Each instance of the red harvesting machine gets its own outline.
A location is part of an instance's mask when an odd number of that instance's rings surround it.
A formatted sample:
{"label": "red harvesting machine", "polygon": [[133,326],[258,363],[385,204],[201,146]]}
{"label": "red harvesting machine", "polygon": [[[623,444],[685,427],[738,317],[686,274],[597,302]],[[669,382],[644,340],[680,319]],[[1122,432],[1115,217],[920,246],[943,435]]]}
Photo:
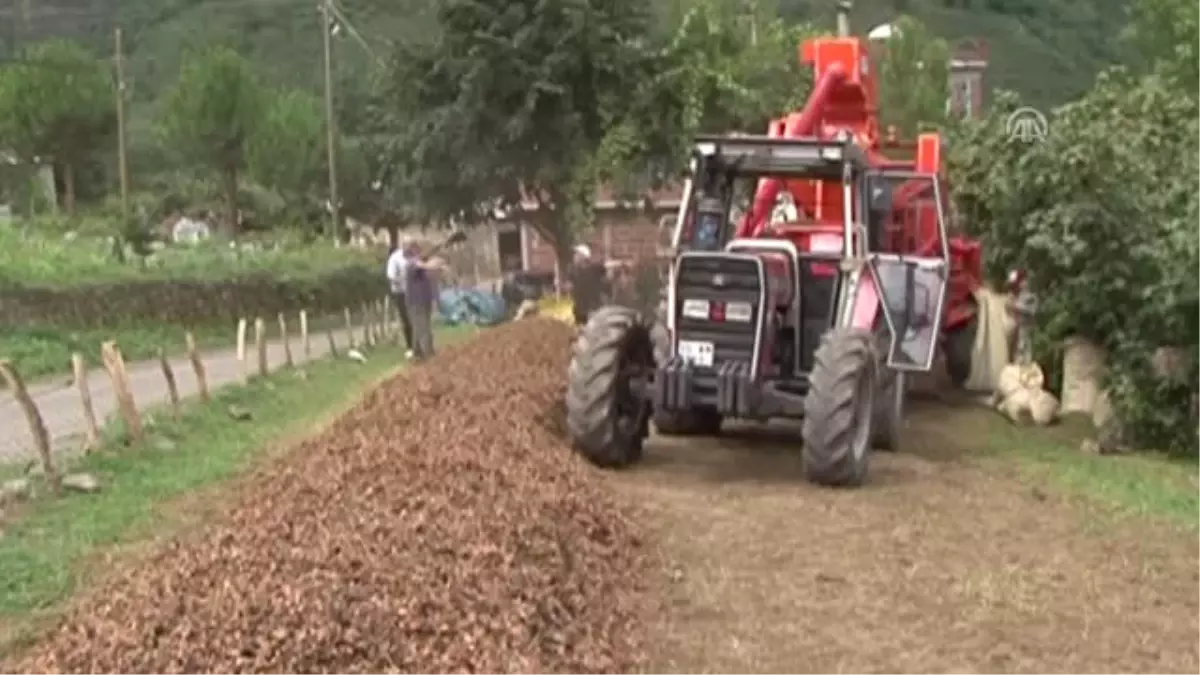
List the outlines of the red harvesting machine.
{"label": "red harvesting machine", "polygon": [[[871,448],[897,450],[904,418],[908,373],[930,371],[938,348],[945,346],[951,377],[961,381],[969,368],[969,343],[976,318],[975,292],[982,281],[979,243],[947,234],[948,199],[940,177],[942,144],[938,133],[920,133],[909,160],[888,159],[882,151],[898,144],[881,136],[875,74],[865,41],[849,35],[843,3],[838,36],[806,40],[800,58],[814,69],[814,88],[804,108],[771,122],[767,135],[701,136],[694,141],[692,170],[674,232],[675,258],[662,315],[651,321],[628,307],[606,307],[594,315],[578,338],[570,370],[567,397],[568,427],[575,447],[596,465],[623,466],[639,460],[651,421],[664,434],[717,434],[724,419],[801,418],[801,461],[808,479],[824,485],[859,485],[866,479]],[[740,201],[753,194],[748,210],[737,208]]]}

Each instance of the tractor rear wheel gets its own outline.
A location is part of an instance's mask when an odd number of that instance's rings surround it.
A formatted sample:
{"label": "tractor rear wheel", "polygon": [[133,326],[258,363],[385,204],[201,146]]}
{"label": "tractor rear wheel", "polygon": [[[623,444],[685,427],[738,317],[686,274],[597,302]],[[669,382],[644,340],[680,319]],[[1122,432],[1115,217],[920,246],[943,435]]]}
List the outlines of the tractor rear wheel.
{"label": "tractor rear wheel", "polygon": [[876,337],[868,330],[838,328],[825,334],[814,355],[814,364],[810,377],[810,387],[805,400],[805,415],[802,428],[802,467],[808,480],[824,486],[857,486],[864,483],[868,472],[878,381],[879,362],[875,347]]}
{"label": "tractor rear wheel", "polygon": [[[672,411],[655,410],[653,414],[654,427],[660,435],[715,435],[719,433],[724,418],[715,410],[703,408],[694,410]],[[651,335],[656,363],[661,364],[670,358],[670,336],[664,322],[660,319],[651,330]]]}
{"label": "tractor rear wheel", "polygon": [[648,405],[644,390],[654,363],[649,329],[639,313],[626,307],[608,306],[593,313],[577,338],[569,368],[566,400],[568,432],[576,450],[595,465],[607,468],[623,467],[641,460],[644,440],[648,431]]}

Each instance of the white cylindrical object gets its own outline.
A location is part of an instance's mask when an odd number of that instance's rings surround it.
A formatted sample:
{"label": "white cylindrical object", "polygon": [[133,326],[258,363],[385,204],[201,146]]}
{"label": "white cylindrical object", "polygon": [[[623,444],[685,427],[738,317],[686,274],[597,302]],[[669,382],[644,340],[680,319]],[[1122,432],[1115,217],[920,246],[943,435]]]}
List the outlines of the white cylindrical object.
{"label": "white cylindrical object", "polygon": [[1079,413],[1091,415],[1101,397],[1103,379],[1106,369],[1106,356],[1103,350],[1091,342],[1078,337],[1071,337],[1064,342],[1063,379],[1061,410],[1062,414]]}

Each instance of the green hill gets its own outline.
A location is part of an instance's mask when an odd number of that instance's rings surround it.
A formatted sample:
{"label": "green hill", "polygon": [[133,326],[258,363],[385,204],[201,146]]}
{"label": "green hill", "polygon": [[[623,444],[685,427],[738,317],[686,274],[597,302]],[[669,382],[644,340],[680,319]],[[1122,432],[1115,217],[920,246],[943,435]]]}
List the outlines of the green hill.
{"label": "green hill", "polygon": [[[864,32],[903,13],[916,17],[938,34],[954,42],[972,38],[982,39],[990,48],[989,86],[1019,91],[1035,105],[1048,106],[1070,100],[1088,88],[1097,72],[1122,57],[1118,37],[1127,22],[1128,0],[855,0],[851,26]],[[828,0],[778,0],[783,15],[832,26],[835,3]]]}
{"label": "green hill", "polygon": [[[112,53],[112,27],[123,26],[135,103],[150,103],[173,78],[187,49],[217,42],[229,43],[260,63],[270,82],[316,89],[321,83],[321,23],[315,0],[0,0],[0,54],[11,53],[21,45],[46,36],[74,36],[102,53]],[[988,77],[991,86],[1018,90],[1036,105],[1049,105],[1069,99],[1087,88],[1097,70],[1120,57],[1118,36],[1125,23],[1127,0],[856,0],[852,21],[856,29],[864,31],[901,13],[911,14],[948,39],[980,38],[990,46],[992,66]],[[371,69],[370,53],[385,54],[390,40],[422,36],[429,24],[422,16],[431,3],[418,0],[343,0],[338,4],[358,36],[344,29],[336,41],[339,81],[343,92],[367,85]],[[750,0],[777,4],[782,15],[833,27],[834,0]]]}

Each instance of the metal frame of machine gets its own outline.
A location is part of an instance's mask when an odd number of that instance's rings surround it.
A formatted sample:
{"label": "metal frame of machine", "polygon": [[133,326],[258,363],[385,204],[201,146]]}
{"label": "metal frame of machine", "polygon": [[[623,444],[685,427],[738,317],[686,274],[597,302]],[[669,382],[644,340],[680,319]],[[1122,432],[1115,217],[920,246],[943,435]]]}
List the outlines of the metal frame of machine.
{"label": "metal frame of machine", "polygon": [[[943,276],[934,307],[932,334],[939,331],[945,300],[949,253],[940,203],[940,190],[935,177],[904,170],[871,168],[861,150],[848,142],[739,136],[735,137],[699,137],[696,142],[696,169],[734,177],[745,176],[810,178],[840,176],[844,207],[839,252],[802,251],[794,242],[783,238],[734,238],[724,243],[722,252],[682,250],[675,261],[668,286],[666,322],[669,342],[668,359],[656,367],[652,401],[656,411],[686,411],[703,405],[721,415],[742,418],[801,417],[804,413],[803,399],[808,390],[808,372],[797,370],[762,378],[762,349],[769,343],[768,328],[770,307],[769,280],[764,260],[753,252],[785,253],[790,269],[792,303],[785,315],[792,325],[792,363],[801,364],[804,350],[801,270],[806,262],[835,263],[839,268],[833,305],[838,316],[830,316],[830,329],[855,325],[855,301],[865,273],[874,289],[884,288],[878,268],[880,263],[906,266],[914,263]],[[757,300],[752,302],[753,350],[747,362],[721,364],[713,370],[679,354],[681,334],[680,328],[681,302],[719,302],[694,291],[689,298],[679,298],[680,270],[691,261],[721,259],[753,265],[758,286]],[[875,175],[932,182],[938,225],[937,259],[871,251],[867,227],[853,217],[866,211],[866,179]],[[935,351],[931,348],[918,363],[900,363],[895,356],[908,321],[891,311],[881,311],[891,338],[886,361],[888,367],[907,372],[929,371]],[[684,205],[673,236],[673,246],[686,247],[682,232],[693,216],[695,190],[691,179],[684,190]]]}
{"label": "metal frame of machine", "polygon": [[[947,236],[944,194],[939,183],[941,144],[937,134],[920,134],[913,162],[895,161],[880,154],[876,84],[863,41],[849,36],[844,5],[837,36],[805,41],[800,58],[815,69],[814,89],[803,109],[771,123],[767,135],[702,136],[695,139],[692,177],[686,184],[673,236],[677,256],[670,274],[664,318],[652,320],[627,307],[606,307],[595,313],[578,337],[568,376],[567,427],[576,448],[595,464],[622,467],[638,460],[652,420],[660,433],[717,433],[723,418],[802,417],[801,461],[808,479],[826,485],[859,485],[866,479],[871,446],[896,450],[903,421],[908,373],[930,370],[942,333],[968,325],[976,312],[969,302],[980,277],[978,243]],[[729,220],[735,177],[757,178],[754,204],[735,227]],[[782,190],[805,214],[798,222],[772,223],[769,217]]]}

